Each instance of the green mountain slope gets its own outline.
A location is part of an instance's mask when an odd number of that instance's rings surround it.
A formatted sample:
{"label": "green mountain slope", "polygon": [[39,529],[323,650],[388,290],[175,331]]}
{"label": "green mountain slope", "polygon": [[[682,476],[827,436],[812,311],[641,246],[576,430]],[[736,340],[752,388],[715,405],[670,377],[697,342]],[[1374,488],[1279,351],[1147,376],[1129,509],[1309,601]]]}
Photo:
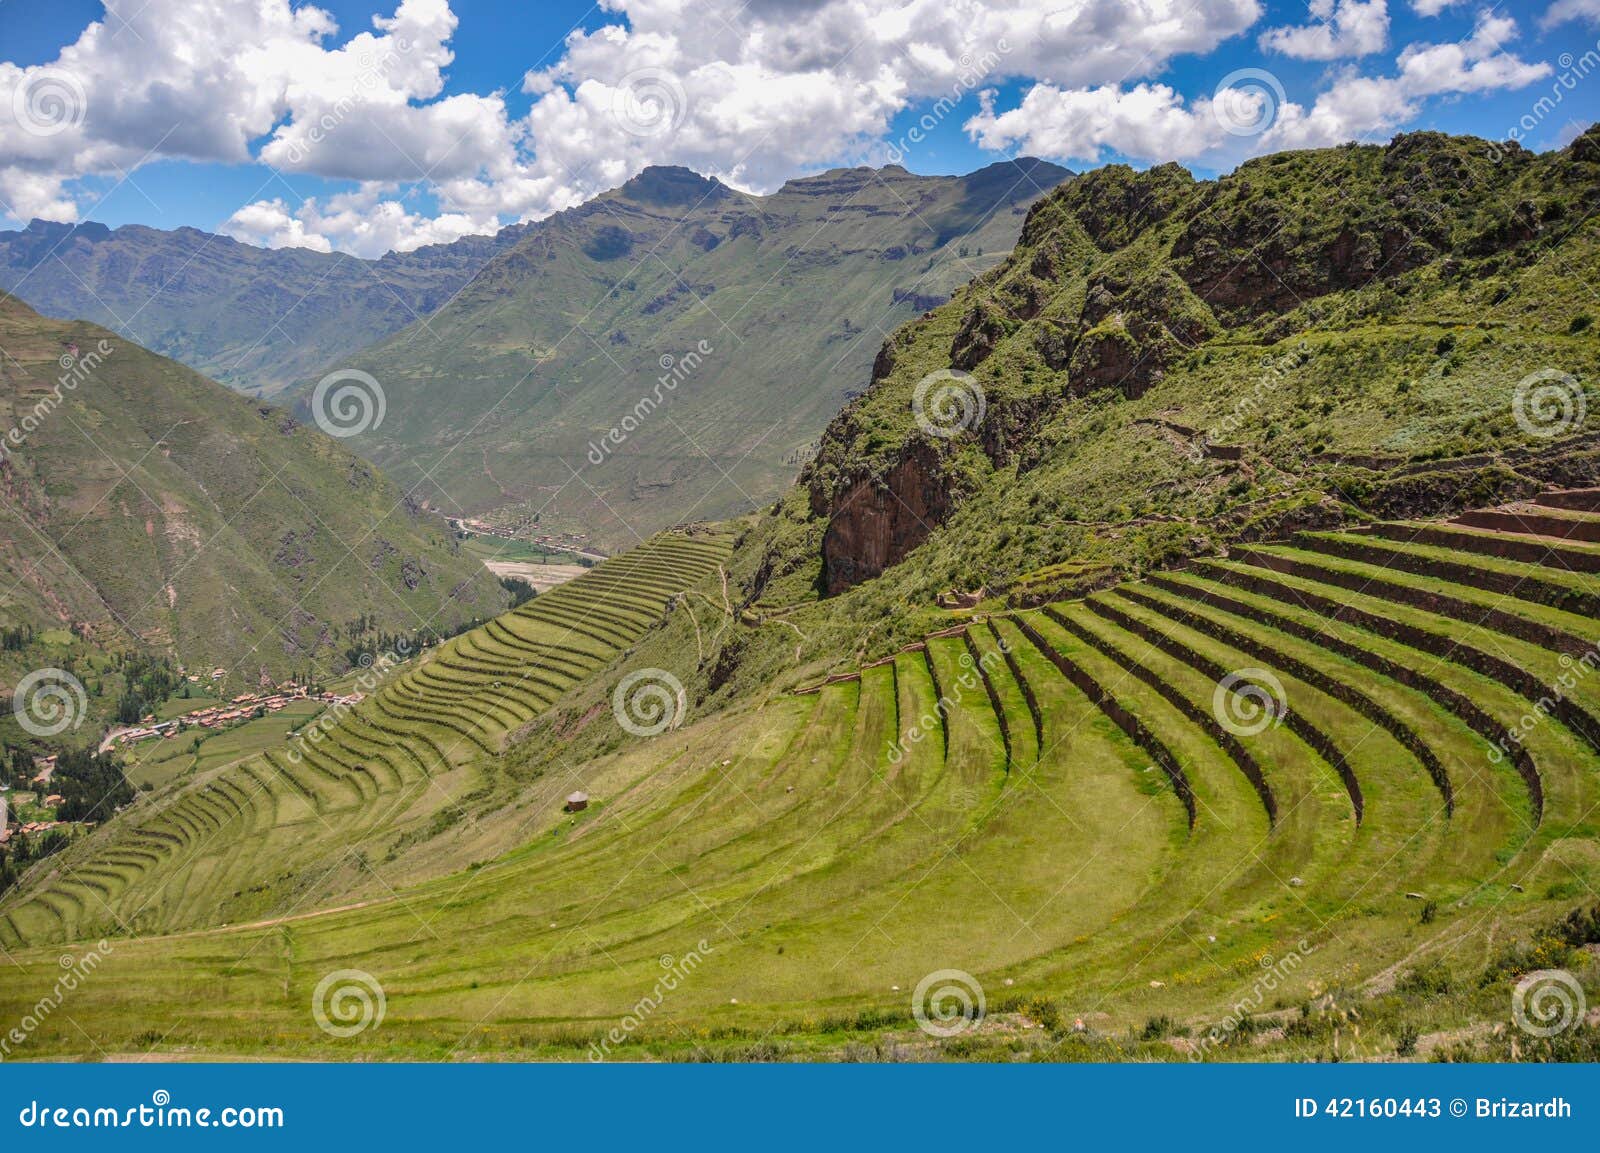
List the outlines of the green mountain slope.
{"label": "green mountain slope", "polygon": [[342,665],[346,648],[377,633],[445,632],[504,607],[504,592],[475,561],[458,554],[446,525],[409,504],[393,484],[317,430],[299,424],[287,412],[244,397],[89,323],[48,321],[13,299],[0,300],[0,533],[0,609],[8,626],[69,627],[109,645],[144,645],[173,654],[189,667],[227,667],[231,684],[253,685],[262,676]]}
{"label": "green mountain slope", "polygon": [[[1134,571],[1298,518],[1435,511],[1541,480],[1586,483],[1589,464],[1564,472],[1533,458],[1594,437],[1597,305],[1587,283],[1600,260],[1593,209],[1600,182],[1594,131],[1564,150],[1539,156],[1514,150],[1496,164],[1487,142],[1422,133],[1386,145],[1282,154],[1250,162],[1220,181],[1196,182],[1174,165],[1139,173],[1113,166],[1069,181],[1033,210],[1014,255],[941,307],[898,332],[879,355],[873,386],[829,426],[794,522],[821,534],[810,576],[836,594],[916,554],[919,563],[893,579],[897,594],[916,604],[945,589],[1007,591],[1060,561],[1103,562]],[[1497,453],[1501,468],[1472,490],[1476,453]],[[938,373],[968,373],[942,382],[954,403],[940,410]],[[915,410],[920,385],[929,401],[920,423]],[[1428,460],[1467,458],[1432,470]]]}
{"label": "green mountain slope", "polygon": [[522,226],[371,260],[298,248],[268,250],[190,228],[165,231],[131,224],[114,230],[92,223],[74,226],[35,221],[22,231],[0,232],[0,289],[15,293],[46,316],[88,319],[241,391],[267,396],[310,375],[324,364],[378,340],[442,306],[494,254],[510,246],[523,231]]}
{"label": "green mountain slope", "polygon": [[751,197],[681,169],[651,168],[623,187],[533,226],[443,310],[344,364],[373,374],[388,398],[386,419],[354,444],[405,484],[428,479],[420,494],[445,511],[538,516],[545,526],[584,532],[603,547],[623,547],[665,524],[728,515],[781,492],[851,385],[864,377],[883,335],[997,262],[1014,242],[1028,205],[1067,174],[1053,165],[1018,160],[963,177],[921,177],[898,168],[841,170],[791,182],[770,197]]}

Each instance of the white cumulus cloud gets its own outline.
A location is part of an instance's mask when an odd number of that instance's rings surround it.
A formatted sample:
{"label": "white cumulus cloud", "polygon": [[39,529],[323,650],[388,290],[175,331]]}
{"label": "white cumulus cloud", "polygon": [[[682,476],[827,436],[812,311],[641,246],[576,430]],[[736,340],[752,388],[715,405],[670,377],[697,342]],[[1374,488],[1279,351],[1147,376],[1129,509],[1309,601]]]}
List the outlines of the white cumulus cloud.
{"label": "white cumulus cloud", "polygon": [[1600,0],[1555,0],[1541,20],[1542,25],[1547,28],[1570,22],[1579,21],[1600,25]]}
{"label": "white cumulus cloud", "polygon": [[1263,50],[1276,52],[1299,59],[1322,60],[1365,56],[1382,51],[1387,47],[1390,22],[1386,0],[1312,0],[1308,9],[1313,22],[1305,25],[1273,28],[1262,34],[1260,44]]}
{"label": "white cumulus cloud", "polygon": [[1398,72],[1392,76],[1372,77],[1349,73],[1340,77],[1307,110],[1287,104],[1273,128],[1262,140],[1266,147],[1317,147],[1391,130],[1418,115],[1424,99],[1439,96],[1521,88],[1551,73],[1547,63],[1528,63],[1504,47],[1518,35],[1514,19],[1482,13],[1470,37],[1459,42],[1408,45],[1397,58]]}
{"label": "white cumulus cloud", "polygon": [[[75,219],[81,210],[78,177],[125,174],[158,157],[234,164],[258,159],[280,171],[354,182],[362,189],[351,198],[288,204],[275,194],[238,210],[226,228],[262,242],[365,251],[383,242],[404,248],[566,208],[656,162],[685,164],[751,190],[766,191],[802,170],[872,153],[897,114],[924,100],[971,101],[978,84],[1023,77],[1052,85],[1101,85],[1159,73],[1176,55],[1208,53],[1261,18],[1261,0],[693,0],[604,0],[605,24],[569,35],[552,64],[527,73],[523,88],[535,98],[527,116],[512,118],[500,93],[449,92],[450,42],[459,23],[447,0],[402,0],[368,29],[343,34],[328,11],[296,0],[108,0],[106,19],[91,24],[47,66],[0,66],[0,214]],[[439,204],[433,217],[409,206],[398,189],[426,189]],[[65,109],[30,99],[66,76]],[[36,104],[45,119],[29,125],[2,112]]]}
{"label": "white cumulus cloud", "polygon": [[[377,254],[447,240],[568,208],[654,164],[682,164],[750,191],[768,191],[799,172],[883,156],[896,117],[913,108],[960,120],[983,147],[1091,161],[1109,152],[1137,158],[1227,160],[1254,150],[1347,140],[1404,123],[1432,96],[1519,87],[1544,73],[1501,47],[1516,31],[1508,17],[1485,15],[1465,43],[1408,45],[1389,76],[1364,75],[1345,63],[1309,108],[1291,102],[1278,84],[1269,105],[1253,105],[1261,91],[1182,92],[1167,76],[1176,58],[1205,56],[1258,26],[1262,0],[601,0],[602,23],[568,36],[521,80],[531,108],[514,117],[503,93],[462,91],[450,85],[458,18],[447,0],[387,0],[368,27],[342,31],[328,12],[303,0],[106,0],[107,19],[89,24],[51,63],[26,67],[0,61],[0,216],[74,220],[89,207],[80,178],[123,177],[155,158],[270,166],[282,173],[324,178],[350,189],[303,201],[268,188],[232,215],[224,230],[257,243]],[[1269,28],[1258,40],[1269,51],[1301,59],[1350,61],[1382,50],[1390,32],[1387,0],[1310,0],[1307,24]],[[1600,0],[1555,0],[1548,19],[1578,19]],[[1017,106],[1003,110],[994,91],[1019,79],[1028,85]],[[1242,140],[1238,117],[1257,110],[1271,129]],[[1441,11],[1448,0],[1411,0],[1417,11]]]}
{"label": "white cumulus cloud", "polygon": [[1002,151],[1016,149],[1062,160],[1098,161],[1109,151],[1136,160],[1202,160],[1220,167],[1249,152],[1324,146],[1389,132],[1419,115],[1424,100],[1439,96],[1521,88],[1551,73],[1548,64],[1526,62],[1504,47],[1518,35],[1514,19],[1484,13],[1467,39],[1450,43],[1412,43],[1397,55],[1394,75],[1365,75],[1347,65],[1309,107],[1286,98],[1282,84],[1270,72],[1251,68],[1222,77],[1216,92],[1188,101],[1166,84],[1110,85],[1081,88],[1034,85],[1015,108],[998,111],[994,94],[984,94],[980,112],[965,123],[966,132],[983,148]]}

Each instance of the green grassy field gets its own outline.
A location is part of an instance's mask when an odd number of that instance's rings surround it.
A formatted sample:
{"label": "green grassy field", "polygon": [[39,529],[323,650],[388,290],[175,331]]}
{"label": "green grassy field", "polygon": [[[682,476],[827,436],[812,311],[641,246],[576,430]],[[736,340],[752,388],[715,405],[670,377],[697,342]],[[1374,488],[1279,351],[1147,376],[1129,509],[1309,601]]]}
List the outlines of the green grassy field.
{"label": "green grassy field", "polygon": [[[1553,588],[1587,596],[1594,578],[1567,568],[1568,546],[1545,540],[1542,560],[1513,563],[1486,553],[1488,533],[1455,550],[1379,529],[1306,535],[1042,608],[989,614],[820,689],[745,702],[647,738],[621,733],[591,705],[683,624],[681,608],[611,671],[545,690],[530,678],[513,686],[510,648],[565,617],[565,643],[544,642],[545,678],[563,662],[601,669],[611,629],[643,632],[695,540],[666,538],[625,557],[434,653],[342,721],[326,759],[293,766],[271,751],[75,854],[4,907],[0,930],[18,966],[0,977],[0,1012],[20,1011],[53,976],[63,940],[108,934],[106,967],[72,997],[72,1022],[49,1020],[28,1040],[36,1053],[359,1057],[806,1057],[1299,1058],[1482,1055],[1521,971],[1564,964],[1592,982],[1594,958],[1551,927],[1600,885],[1600,693],[1554,639],[1592,636],[1595,619],[1544,603]],[[404,842],[414,822],[368,823],[409,796],[403,748],[461,745],[462,790],[520,773],[494,739],[535,714],[547,691],[556,771],[530,775],[457,830],[459,868],[428,871],[381,847]],[[306,1010],[317,984],[335,969],[360,969],[384,990],[384,1023],[347,1040],[320,1031]],[[239,895],[267,859],[294,878],[317,824],[357,831],[340,849],[365,855],[379,886],[324,856],[343,888],[267,887],[268,900]],[[945,969],[986,997],[982,1023],[934,1039],[910,1020],[918,982]],[[716,542],[681,579],[714,603]],[[1565,672],[1572,682],[1548,716],[1535,703]],[[592,801],[582,813],[562,812],[561,798],[580,785]],[[586,715],[591,743],[556,736]],[[1521,582],[1492,597],[1482,587],[1510,571]],[[451,726],[472,715],[487,751]],[[668,997],[651,1000],[664,971],[682,976]],[[249,779],[261,783],[266,806],[240,797]],[[258,738],[241,728],[231,752],[250,753]]]}

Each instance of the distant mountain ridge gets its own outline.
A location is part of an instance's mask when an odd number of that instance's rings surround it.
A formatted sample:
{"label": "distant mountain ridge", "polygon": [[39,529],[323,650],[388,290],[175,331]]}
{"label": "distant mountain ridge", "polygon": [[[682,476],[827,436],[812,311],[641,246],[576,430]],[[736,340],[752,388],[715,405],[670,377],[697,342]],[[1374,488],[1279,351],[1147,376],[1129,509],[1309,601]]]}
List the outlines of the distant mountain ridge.
{"label": "distant mountain ridge", "polygon": [[503,589],[478,562],[461,554],[440,518],[422,512],[372,466],[281,409],[235,393],[90,323],[43,318],[13,298],[0,300],[0,555],[0,625],[39,631],[66,627],[108,649],[141,648],[173,656],[191,668],[221,666],[234,686],[304,671],[344,669],[348,651],[386,635],[410,637],[427,630],[442,634],[499,612],[508,601]]}
{"label": "distant mountain ridge", "polygon": [[34,220],[24,230],[0,232],[0,289],[15,294],[45,316],[92,321],[239,390],[266,396],[442,307],[492,256],[515,243],[526,227],[513,225],[492,236],[471,236],[373,260],[300,248],[265,249],[188,227],[167,231],[134,224],[112,229],[93,221],[75,225]]}
{"label": "distant mountain ridge", "polygon": [[[780,494],[829,418],[866,380],[882,337],[998,263],[1015,245],[1028,207],[1071,174],[1058,166],[1024,157],[963,176],[919,176],[899,167],[839,169],[790,181],[767,197],[747,194],[683,168],[651,167],[613,191],[535,224],[489,261],[446,307],[352,358],[322,368],[356,368],[377,378],[388,400],[386,421],[350,442],[408,486],[422,481],[418,497],[448,511],[536,516],[549,528],[583,531],[601,548],[622,548],[679,520],[723,517]],[[300,388],[297,412],[307,415],[314,372]]]}

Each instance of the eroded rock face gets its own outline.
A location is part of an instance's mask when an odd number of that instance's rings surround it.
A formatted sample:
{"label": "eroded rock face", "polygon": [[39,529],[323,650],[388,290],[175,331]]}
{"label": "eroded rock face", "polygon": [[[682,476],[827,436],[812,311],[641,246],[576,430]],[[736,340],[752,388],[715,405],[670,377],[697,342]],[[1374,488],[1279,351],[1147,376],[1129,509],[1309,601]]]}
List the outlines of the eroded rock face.
{"label": "eroded rock face", "polygon": [[1005,314],[997,303],[987,299],[981,299],[969,309],[953,342],[950,355],[952,367],[964,371],[974,369],[989,356],[1010,331]]}
{"label": "eroded rock face", "polygon": [[1137,397],[1145,391],[1153,372],[1144,372],[1147,358],[1142,352],[1139,344],[1125,328],[1119,325],[1105,327],[1088,333],[1076,344],[1068,369],[1075,391],[1085,393],[1104,388],[1118,388],[1130,397]]}
{"label": "eroded rock face", "polygon": [[919,442],[880,480],[866,477],[848,486],[828,511],[830,519],[822,541],[826,590],[829,595],[840,593],[896,564],[925,539],[952,511],[953,500],[937,448]]}

